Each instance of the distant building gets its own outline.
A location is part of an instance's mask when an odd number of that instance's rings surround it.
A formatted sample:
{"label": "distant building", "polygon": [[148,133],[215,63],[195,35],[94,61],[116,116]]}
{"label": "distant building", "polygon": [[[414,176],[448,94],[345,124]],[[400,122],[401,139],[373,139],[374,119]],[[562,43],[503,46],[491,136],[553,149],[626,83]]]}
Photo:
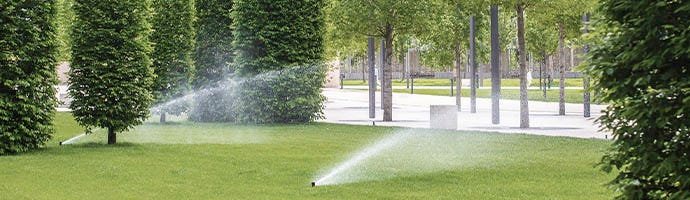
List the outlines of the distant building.
{"label": "distant building", "polygon": [[68,77],[68,73],[70,69],[70,65],[69,62],[62,62],[58,65],[57,70],[59,82],[59,85],[67,85]]}
{"label": "distant building", "polygon": [[61,62],[57,67],[57,71],[59,83],[55,86],[57,90],[56,97],[58,98],[59,102],[59,107],[68,107],[70,102],[73,100],[68,96],[68,73],[70,69],[70,65],[69,62]]}

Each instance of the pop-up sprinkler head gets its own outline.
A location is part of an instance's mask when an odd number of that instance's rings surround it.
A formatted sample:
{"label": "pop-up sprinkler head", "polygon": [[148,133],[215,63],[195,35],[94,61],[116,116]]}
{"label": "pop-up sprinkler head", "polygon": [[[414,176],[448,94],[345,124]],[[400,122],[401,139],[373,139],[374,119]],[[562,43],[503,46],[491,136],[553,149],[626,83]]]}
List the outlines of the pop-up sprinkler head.
{"label": "pop-up sprinkler head", "polygon": [[316,186],[316,182],[311,182],[311,186],[314,187]]}

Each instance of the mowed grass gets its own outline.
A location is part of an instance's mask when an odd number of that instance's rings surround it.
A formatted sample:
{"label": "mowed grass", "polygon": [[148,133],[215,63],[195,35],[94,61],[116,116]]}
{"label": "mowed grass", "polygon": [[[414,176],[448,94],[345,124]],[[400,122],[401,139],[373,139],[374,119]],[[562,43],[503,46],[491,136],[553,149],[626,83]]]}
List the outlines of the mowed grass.
{"label": "mowed grass", "polygon": [[[451,82],[450,79],[439,79],[422,78],[414,80],[414,86],[450,86]],[[565,87],[583,87],[583,80],[580,78],[570,78],[565,80]],[[508,87],[519,87],[519,79],[501,79],[501,86]],[[344,86],[365,86],[369,84],[361,80],[344,80]],[[393,82],[393,86],[407,86],[407,80],[395,79],[391,82]],[[551,84],[551,88],[556,89],[559,87],[560,81],[558,78],[554,78]],[[539,79],[534,77],[530,85],[532,87],[539,87]],[[487,78],[488,79],[484,79],[484,87],[491,87],[491,80]]]}
{"label": "mowed grass", "polygon": [[[530,89],[528,92],[528,99],[531,101],[559,102],[559,90],[555,89],[547,90],[546,94],[546,98],[544,98],[542,90],[534,89]],[[565,103],[583,103],[584,100],[583,91],[582,89],[566,89],[565,92]],[[451,92],[450,89],[415,89],[413,94],[418,94],[442,96],[450,96]],[[501,99],[516,100],[520,99],[520,94],[518,89],[501,89]],[[477,89],[477,98],[491,98],[491,89]],[[410,89],[393,89],[393,92],[400,93],[410,93]],[[470,89],[462,89],[462,97],[470,97]],[[592,103],[596,103],[593,100]]]}
{"label": "mowed grass", "polygon": [[[101,144],[105,137],[101,130],[87,137],[81,144],[57,146],[57,142],[78,134],[82,131],[72,119],[69,113],[58,113],[56,120],[58,131],[54,139],[42,150],[0,158],[0,199],[381,199],[611,199],[614,193],[603,185],[614,177],[593,167],[611,141],[511,134],[448,131],[326,124],[322,123],[258,126],[246,126],[229,124],[178,122],[167,124],[147,123],[119,136],[121,143],[114,145]],[[403,165],[386,168],[365,169],[395,175],[344,184],[314,187],[308,185],[318,176],[378,139],[400,132],[410,132],[424,136],[422,140],[412,139],[381,157],[374,157],[372,162],[395,163],[405,161]],[[186,141],[180,138],[192,139],[206,137],[205,142]],[[445,166],[435,166],[429,159],[437,161]],[[409,155],[418,150],[422,156]],[[419,170],[414,169],[417,164],[424,167]]]}

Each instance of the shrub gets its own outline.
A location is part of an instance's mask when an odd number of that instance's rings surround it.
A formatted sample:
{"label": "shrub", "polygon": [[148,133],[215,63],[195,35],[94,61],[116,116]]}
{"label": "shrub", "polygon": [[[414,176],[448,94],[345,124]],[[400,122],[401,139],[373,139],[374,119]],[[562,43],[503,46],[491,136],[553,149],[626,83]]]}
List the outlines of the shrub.
{"label": "shrub", "polygon": [[327,99],[321,93],[321,88],[325,81],[325,74],[326,66],[316,64],[309,66],[288,68],[288,69],[266,73],[245,80],[240,83],[234,110],[237,117],[237,122],[244,123],[284,123],[309,122],[323,118],[324,101]]}
{"label": "shrub", "polygon": [[53,20],[55,18],[54,1],[44,0],[15,0],[11,1],[0,1],[0,63],[0,155],[22,152],[38,148],[52,137],[53,130],[52,121],[57,103],[55,95],[56,91],[54,87],[57,83],[57,76],[55,71],[57,47],[56,38],[56,31]]}
{"label": "shrub", "polygon": [[234,109],[236,99],[237,83],[231,79],[230,80],[224,81],[211,85],[206,88],[197,90],[193,96],[192,103],[193,101],[193,106],[190,112],[189,111],[190,118],[196,121],[209,122],[234,122],[236,116]]}

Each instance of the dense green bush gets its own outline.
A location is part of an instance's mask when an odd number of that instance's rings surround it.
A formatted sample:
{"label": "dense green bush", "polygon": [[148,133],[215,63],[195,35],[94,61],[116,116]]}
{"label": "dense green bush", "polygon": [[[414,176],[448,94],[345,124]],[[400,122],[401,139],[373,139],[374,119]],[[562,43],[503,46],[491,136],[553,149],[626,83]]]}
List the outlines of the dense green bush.
{"label": "dense green bush", "polygon": [[600,91],[599,99],[609,103],[606,113],[599,120],[604,127],[613,132],[614,142],[611,151],[604,156],[601,164],[607,172],[614,168],[618,169],[618,175],[611,183],[620,193],[619,199],[690,199],[690,116],[690,28],[690,1],[637,0],[633,1],[603,0],[601,10],[604,15],[599,21],[593,36],[599,40],[589,55],[591,59],[591,66],[587,71],[594,81],[593,89]]}
{"label": "dense green bush", "polygon": [[235,0],[233,19],[235,30],[234,34],[235,38],[234,43],[237,54],[233,65],[240,75],[253,75],[286,68],[297,65],[307,65],[322,62],[324,50],[323,44],[324,20],[322,9],[325,5],[324,0]]}
{"label": "dense green bush", "polygon": [[234,110],[236,114],[237,122],[244,123],[279,123],[310,122],[322,118],[323,116],[324,103],[326,99],[321,93],[321,88],[325,81],[325,65],[318,65],[292,67],[287,69],[262,74],[245,80],[240,83]]}
{"label": "dense green bush", "polygon": [[54,1],[46,0],[14,0],[10,1],[0,1],[0,155],[21,152],[37,148],[50,139],[53,132],[52,121],[57,104],[55,95],[56,91],[57,77],[55,73],[57,44],[55,40],[56,31],[53,19],[55,18]]}
{"label": "dense green bush", "polygon": [[236,99],[237,83],[231,79],[226,81],[222,81],[205,88],[196,90],[191,100],[193,103],[193,109],[189,113],[189,117],[195,121],[208,122],[234,122],[236,115],[234,111],[234,107]]}
{"label": "dense green bush", "polygon": [[77,0],[74,7],[76,18],[73,27],[72,58],[69,85],[69,95],[74,98],[70,106],[77,121],[88,129],[95,127],[108,128],[108,143],[113,145],[116,141],[116,133],[123,131],[140,124],[149,114],[149,108],[153,100],[151,92],[154,76],[149,57],[150,49],[149,37],[150,31],[150,1],[146,0],[131,1],[127,0],[95,1],[89,0]]}
{"label": "dense green bush", "polygon": [[[154,104],[160,104],[173,99],[182,97],[184,93],[189,91],[190,82],[192,77],[194,68],[193,63],[192,56],[194,49],[194,37],[195,33],[194,24],[194,0],[154,0],[153,5],[154,11],[152,23],[154,31],[151,36],[151,40],[153,44],[153,50],[151,57],[153,64],[153,68],[156,75],[153,88],[155,100]],[[161,107],[161,122],[165,122],[165,113],[169,113],[177,115],[187,110],[188,105],[180,104],[176,104],[179,106],[169,106]]]}

